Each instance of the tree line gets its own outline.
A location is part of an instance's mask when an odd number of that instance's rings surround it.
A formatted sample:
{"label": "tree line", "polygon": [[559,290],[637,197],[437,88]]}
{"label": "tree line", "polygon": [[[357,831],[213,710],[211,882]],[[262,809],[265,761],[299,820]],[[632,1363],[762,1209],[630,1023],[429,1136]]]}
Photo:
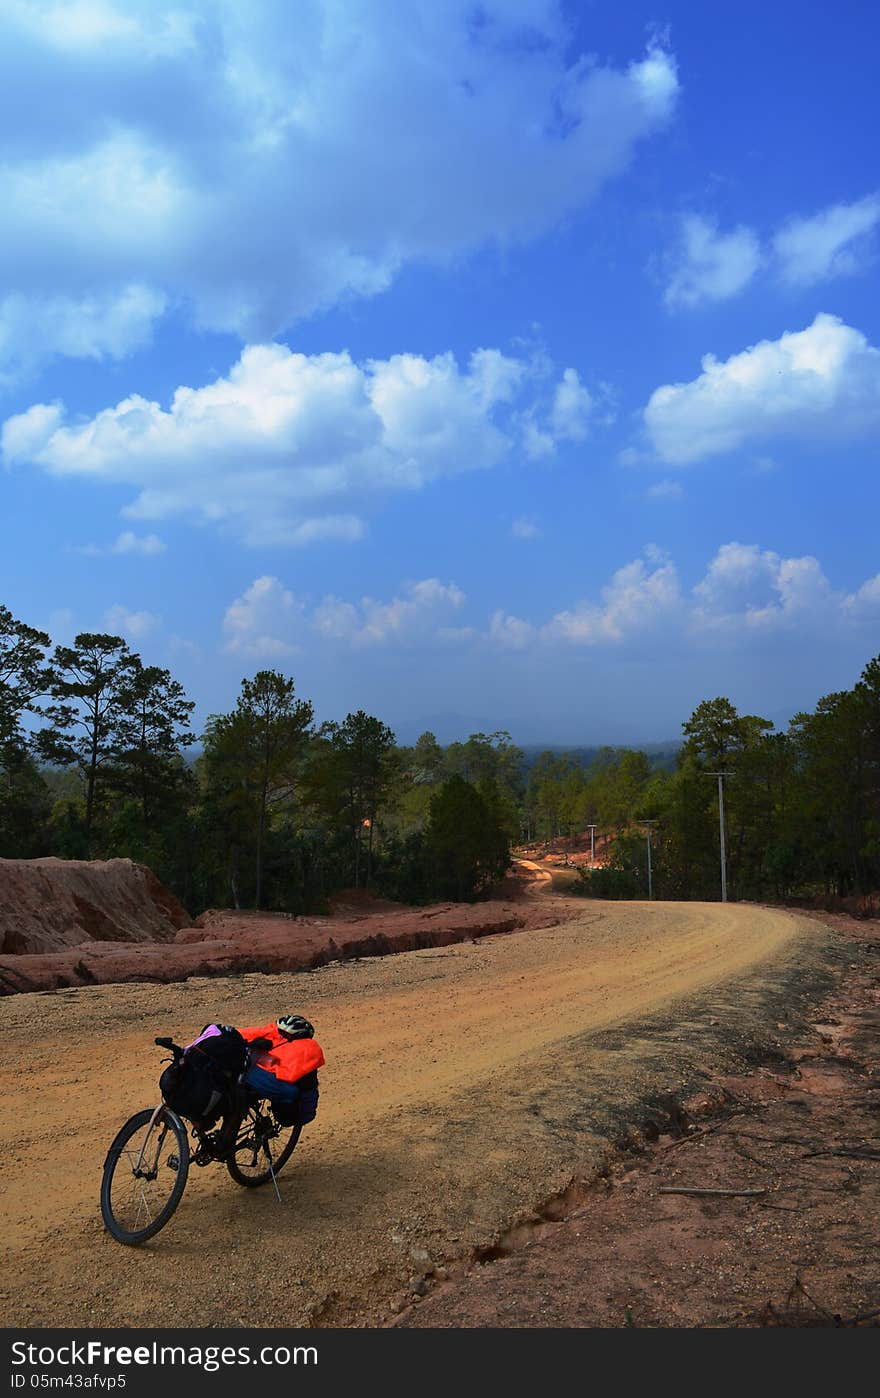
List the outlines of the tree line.
{"label": "tree line", "polygon": [[726,697],[703,701],[683,725],[683,739],[674,772],[639,773],[639,789],[629,804],[629,820],[618,822],[610,869],[583,875],[583,891],[606,896],[646,896],[647,842],[650,832],[654,897],[710,900],[719,897],[721,835],[717,772],[722,774],[728,894],[733,899],[768,900],[866,895],[880,890],[880,656],[868,663],[854,688],[824,696],[813,711],[796,713],[784,733],[760,715],[742,715]]}
{"label": "tree line", "polygon": [[192,703],[168,670],[144,664],[119,636],[81,632],[70,646],[59,645],[0,605],[0,857],[131,858],[150,866],[193,912],[213,905],[300,911],[322,907],[341,888],[371,888],[408,903],[482,896],[508,869],[512,844],[580,832],[591,824],[613,839],[610,868],[584,874],[581,890],[606,895],[645,896],[647,830],[651,832],[654,894],[666,898],[717,898],[719,891],[719,816],[716,772],[724,771],[728,888],[732,898],[771,899],[870,892],[880,887],[880,657],[870,662],[852,689],[821,698],[814,712],[797,714],[784,733],[757,715],[741,715],[727,698],[706,699],[682,725],[682,742],[672,766],[663,754],[616,748],[566,753],[548,749],[529,762],[507,732],[479,733],[444,747],[428,732],[409,748],[379,718],[360,710],[339,721],[318,721],[311,702],[297,695],[293,679],[271,669],[243,680],[234,708],[210,717],[198,738],[191,728]]}
{"label": "tree line", "polygon": [[198,740],[190,725],[194,705],[167,669],[146,665],[119,635],[81,632],[70,646],[58,645],[0,605],[0,857],[130,858],[150,866],[191,911],[220,906],[303,911],[323,907],[329,894],[346,887],[373,888],[405,901],[466,900],[483,895],[508,868],[516,815],[511,785],[519,757],[506,734],[478,735],[444,750],[428,732],[411,749],[397,745],[392,730],[377,717],[358,710],[339,722],[317,722],[312,703],[297,696],[293,679],[269,668],[243,680],[234,709],[208,717],[196,758],[187,750]]}

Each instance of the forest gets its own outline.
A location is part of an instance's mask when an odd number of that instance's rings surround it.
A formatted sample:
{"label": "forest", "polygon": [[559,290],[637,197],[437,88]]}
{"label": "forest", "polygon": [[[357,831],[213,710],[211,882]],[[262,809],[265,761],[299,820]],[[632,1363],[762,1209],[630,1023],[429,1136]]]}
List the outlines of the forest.
{"label": "forest", "polygon": [[678,753],[605,747],[524,754],[504,730],[441,746],[429,731],[407,748],[380,718],[359,710],[340,721],[322,720],[289,676],[270,668],[243,679],[234,709],[209,716],[202,733],[192,731],[193,703],[168,670],[144,663],[119,635],[84,633],[62,646],[0,604],[0,858],[129,858],[149,866],[194,914],[208,907],[258,908],[296,913],[323,909],[333,891],[364,887],[409,904],[486,897],[510,865],[512,846],[579,833],[591,824],[610,841],[607,866],[580,874],[579,892],[608,897],[645,897],[649,846],[654,897],[710,900],[720,896],[719,771],[723,779],[728,895],[735,899],[783,900],[821,895],[865,894],[880,887],[880,657],[870,661],[852,689],[824,696],[813,712],[796,714],[784,733],[758,715],[741,715],[724,696],[705,700],[684,723]]}

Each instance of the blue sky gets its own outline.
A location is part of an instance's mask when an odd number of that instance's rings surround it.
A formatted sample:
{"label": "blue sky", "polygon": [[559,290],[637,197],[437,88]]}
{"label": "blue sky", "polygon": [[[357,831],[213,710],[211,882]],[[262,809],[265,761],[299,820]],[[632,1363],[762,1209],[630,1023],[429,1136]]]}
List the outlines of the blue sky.
{"label": "blue sky", "polygon": [[110,629],[182,680],[202,716],[231,706],[242,677],[266,665],[286,671],[324,719],[364,706],[410,740],[430,725],[444,742],[478,728],[507,727],[520,742],[649,741],[671,737],[699,700],[719,693],[776,719],[852,683],[880,646],[877,452],[880,441],[880,173],[877,158],[877,7],[867,3],[714,6],[435,0],[257,0],[245,7],[230,0],[6,0],[0,12],[0,421],[2,425],[0,601],[65,643],[79,630]]}

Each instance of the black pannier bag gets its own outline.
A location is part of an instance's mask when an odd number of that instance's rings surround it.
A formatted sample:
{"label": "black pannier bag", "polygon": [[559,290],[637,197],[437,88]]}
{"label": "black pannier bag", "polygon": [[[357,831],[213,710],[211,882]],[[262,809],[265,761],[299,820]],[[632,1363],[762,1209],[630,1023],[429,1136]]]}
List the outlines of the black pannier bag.
{"label": "black pannier bag", "polygon": [[160,1089],[165,1103],[178,1114],[203,1127],[212,1126],[226,1108],[230,1089],[249,1063],[247,1043],[236,1029],[230,1026],[212,1024],[204,1027],[197,1039],[185,1049],[180,1059],[165,1069],[160,1078]]}
{"label": "black pannier bag", "polygon": [[272,1114],[278,1123],[285,1126],[304,1125],[314,1120],[317,1113],[319,1095],[317,1071],[305,1075],[296,1085],[299,1089],[299,1097],[293,1102],[272,1101]]}
{"label": "black pannier bag", "polygon": [[218,1082],[216,1068],[204,1055],[185,1055],[177,1062],[166,1067],[160,1077],[159,1083],[163,1100],[176,1114],[204,1127],[212,1126],[222,1113],[226,1097],[224,1086]]}

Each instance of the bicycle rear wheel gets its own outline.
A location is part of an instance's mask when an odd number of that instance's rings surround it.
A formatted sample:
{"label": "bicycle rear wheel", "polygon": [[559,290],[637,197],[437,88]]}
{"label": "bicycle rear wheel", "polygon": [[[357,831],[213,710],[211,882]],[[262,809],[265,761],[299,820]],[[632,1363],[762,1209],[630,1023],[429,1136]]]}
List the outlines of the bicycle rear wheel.
{"label": "bicycle rear wheel", "polygon": [[258,1104],[250,1107],[242,1120],[234,1152],[226,1160],[227,1168],[234,1181],[244,1187],[256,1187],[267,1183],[274,1173],[276,1177],[293,1152],[301,1134],[301,1125],[281,1126]]}
{"label": "bicycle rear wheel", "polygon": [[158,1112],[149,1108],[135,1114],[121,1128],[111,1145],[105,1161],[101,1189],[101,1213],[106,1228],[118,1242],[129,1245],[136,1245],[155,1235],[168,1221],[179,1204],[187,1179],[190,1152],[186,1129],[178,1117],[166,1106]]}

